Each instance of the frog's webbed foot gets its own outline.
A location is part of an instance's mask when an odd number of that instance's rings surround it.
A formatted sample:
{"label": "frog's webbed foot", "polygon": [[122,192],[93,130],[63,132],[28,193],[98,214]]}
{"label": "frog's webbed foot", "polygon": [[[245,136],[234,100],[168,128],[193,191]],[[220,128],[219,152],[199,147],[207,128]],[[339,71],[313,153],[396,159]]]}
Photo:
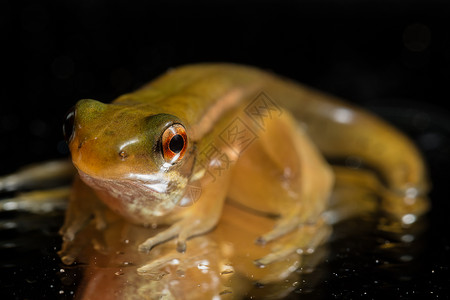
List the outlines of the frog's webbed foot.
{"label": "frog's webbed foot", "polygon": [[[102,217],[96,217],[93,219],[90,217],[81,219],[81,218],[66,228],[61,228],[60,233],[63,237],[62,249],[58,253],[62,262],[67,265],[71,265],[76,260],[86,247],[90,246],[100,252],[104,252],[108,247],[104,238],[104,231],[106,228],[106,221],[102,213]],[[93,223],[89,222],[93,220]]]}
{"label": "frog's webbed foot", "polygon": [[[276,261],[278,261],[287,257],[293,253],[304,254],[310,254],[314,252],[317,247],[327,240],[331,233],[331,227],[321,218],[316,223],[310,224],[304,224],[300,226],[292,232],[280,238],[276,246],[271,249],[271,253],[253,262],[258,266],[263,267]],[[268,232],[268,236],[274,236],[278,233]],[[275,230],[277,230],[276,226]]]}
{"label": "frog's webbed foot", "polygon": [[62,237],[63,241],[62,248],[58,253],[63,263],[67,265],[72,264],[85,247],[91,244],[95,250],[101,252],[107,248],[104,238],[104,230],[106,230],[108,226],[108,219],[105,213],[105,208],[101,203],[97,203],[98,205],[93,206],[91,211],[78,211],[76,205],[71,204],[67,212],[65,222],[59,233]]}

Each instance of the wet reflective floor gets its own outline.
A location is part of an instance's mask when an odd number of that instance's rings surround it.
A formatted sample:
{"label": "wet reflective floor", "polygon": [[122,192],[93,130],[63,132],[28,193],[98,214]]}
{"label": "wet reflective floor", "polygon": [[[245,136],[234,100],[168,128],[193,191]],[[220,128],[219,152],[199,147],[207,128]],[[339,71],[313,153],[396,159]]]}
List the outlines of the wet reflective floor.
{"label": "wet reflective floor", "polygon": [[[411,126],[411,114],[405,115],[392,108],[388,110],[396,118],[398,126],[407,131],[423,149],[429,164],[433,188],[430,197],[432,204],[432,210],[410,228],[399,231],[390,227],[389,222],[380,215],[366,215],[344,221],[335,225],[333,233],[328,243],[317,250],[311,264],[307,263],[294,272],[294,276],[270,286],[259,283],[239,294],[235,293],[233,298],[256,299],[275,291],[272,298],[293,299],[381,299],[388,296],[396,298],[441,299],[449,296],[450,272],[449,267],[450,249],[448,208],[449,204],[446,200],[446,168],[450,166],[449,158],[445,154],[450,144],[448,125],[439,112],[431,112],[420,116],[428,120],[427,130],[419,132],[415,126]],[[92,289],[89,285],[98,271],[82,263],[68,267],[62,264],[56,252],[60,249],[61,240],[57,233],[63,219],[63,210],[41,215],[12,211],[2,211],[0,216],[0,288],[2,299],[71,299],[76,295],[92,293]],[[135,271],[127,273],[127,265],[122,268],[101,269],[112,278],[130,275],[135,277]],[[439,136],[439,147],[426,148],[421,143],[429,141],[430,136]],[[374,111],[382,114],[385,108],[381,107],[372,107]],[[222,298],[230,297],[228,289],[223,289]],[[101,255],[98,255],[98,265],[101,266]],[[219,274],[225,276],[232,272],[224,272]],[[2,194],[2,199],[12,195]],[[386,118],[393,117],[387,114]],[[113,288],[113,284],[107,287]]]}

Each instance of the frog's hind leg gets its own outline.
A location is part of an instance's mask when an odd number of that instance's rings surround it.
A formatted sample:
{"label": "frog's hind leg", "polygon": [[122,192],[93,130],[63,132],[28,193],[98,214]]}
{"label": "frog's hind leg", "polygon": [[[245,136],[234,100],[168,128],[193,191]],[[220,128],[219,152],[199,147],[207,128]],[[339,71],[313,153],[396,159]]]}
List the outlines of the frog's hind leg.
{"label": "frog's hind leg", "polygon": [[394,219],[400,220],[406,215],[419,216],[425,213],[429,202],[426,196],[430,188],[428,180],[426,167],[419,151],[409,139],[395,128],[376,116],[362,109],[353,106],[334,97],[291,82],[274,80],[270,82],[271,87],[268,87],[268,93],[278,102],[291,111],[295,118],[304,125],[305,130],[313,142],[328,159],[335,161],[349,162],[371,168],[377,171],[391,193],[382,199],[384,211]]}
{"label": "frog's hind leg", "polygon": [[0,193],[4,193],[7,198],[0,200],[0,211],[13,210],[27,211],[33,213],[47,213],[56,210],[63,210],[67,205],[67,200],[69,196],[69,187],[65,185],[69,183],[75,172],[74,168],[70,161],[66,160],[55,160],[26,166],[14,173],[0,177]]}
{"label": "frog's hind leg", "polygon": [[71,187],[65,186],[51,189],[39,190],[20,193],[10,198],[0,200],[0,211],[24,211],[39,214],[52,212],[56,210],[61,210],[66,209]]}
{"label": "frog's hind leg", "polygon": [[[333,173],[321,155],[296,123],[286,111],[281,117],[268,120],[264,129],[260,134],[258,139],[242,153],[235,167],[229,195],[230,199],[245,207],[270,215],[275,215],[277,219],[275,226],[271,231],[264,233],[257,239],[256,243],[263,244],[275,241],[282,243],[280,247],[266,257],[259,261],[259,264],[268,263],[286,256],[304,247],[312,249],[321,243],[327,235],[328,230],[321,219],[321,215],[326,209],[333,182]],[[293,234],[292,239],[284,241],[283,236]]]}

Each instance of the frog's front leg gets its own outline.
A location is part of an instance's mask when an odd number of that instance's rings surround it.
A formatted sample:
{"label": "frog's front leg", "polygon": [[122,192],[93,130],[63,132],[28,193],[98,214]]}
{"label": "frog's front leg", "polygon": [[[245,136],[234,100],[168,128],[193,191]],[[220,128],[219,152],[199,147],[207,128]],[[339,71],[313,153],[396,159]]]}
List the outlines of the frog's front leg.
{"label": "frog's front leg", "polygon": [[214,181],[202,185],[201,190],[201,194],[198,200],[191,206],[185,208],[181,211],[177,221],[168,228],[143,242],[138,248],[140,252],[148,252],[156,245],[171,239],[177,237],[177,250],[183,253],[186,249],[186,240],[190,238],[210,231],[218,222],[220,218],[227,191],[230,176],[229,171],[225,171],[222,175],[217,177]]}

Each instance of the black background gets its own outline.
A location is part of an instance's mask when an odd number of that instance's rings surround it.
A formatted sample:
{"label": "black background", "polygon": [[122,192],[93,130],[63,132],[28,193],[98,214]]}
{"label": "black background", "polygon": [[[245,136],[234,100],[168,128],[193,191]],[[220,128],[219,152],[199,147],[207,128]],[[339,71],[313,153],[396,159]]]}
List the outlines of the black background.
{"label": "black background", "polygon": [[[421,248],[414,265],[400,271],[401,275],[387,275],[374,267],[377,254],[370,251],[370,244],[361,246],[364,237],[335,246],[323,280],[309,297],[316,298],[380,298],[386,295],[407,298],[448,298],[450,244],[448,236],[449,221],[447,215],[449,211],[447,184],[450,148],[450,120],[448,111],[450,70],[450,12],[448,1],[269,1],[195,1],[188,3],[177,1],[132,2],[128,1],[10,1],[0,2],[1,74],[0,105],[0,174],[5,174],[27,163],[68,156],[60,129],[65,113],[80,98],[93,98],[105,102],[136,88],[172,67],[192,62],[223,61],[249,64],[273,71],[342,97],[371,110],[403,129],[418,145],[426,156],[434,188],[431,194],[433,209],[428,216],[429,225],[420,242]],[[59,280],[55,270],[60,270],[52,252],[59,244],[55,231],[59,224],[58,218],[53,225],[46,225],[46,237],[32,249],[33,256],[22,248],[7,249],[2,245],[1,295],[18,299],[58,298],[68,296],[58,294]],[[27,237],[41,234],[38,230],[31,233],[9,230],[2,240],[14,239],[16,234]],[[1,213],[3,219],[22,216]]]}

